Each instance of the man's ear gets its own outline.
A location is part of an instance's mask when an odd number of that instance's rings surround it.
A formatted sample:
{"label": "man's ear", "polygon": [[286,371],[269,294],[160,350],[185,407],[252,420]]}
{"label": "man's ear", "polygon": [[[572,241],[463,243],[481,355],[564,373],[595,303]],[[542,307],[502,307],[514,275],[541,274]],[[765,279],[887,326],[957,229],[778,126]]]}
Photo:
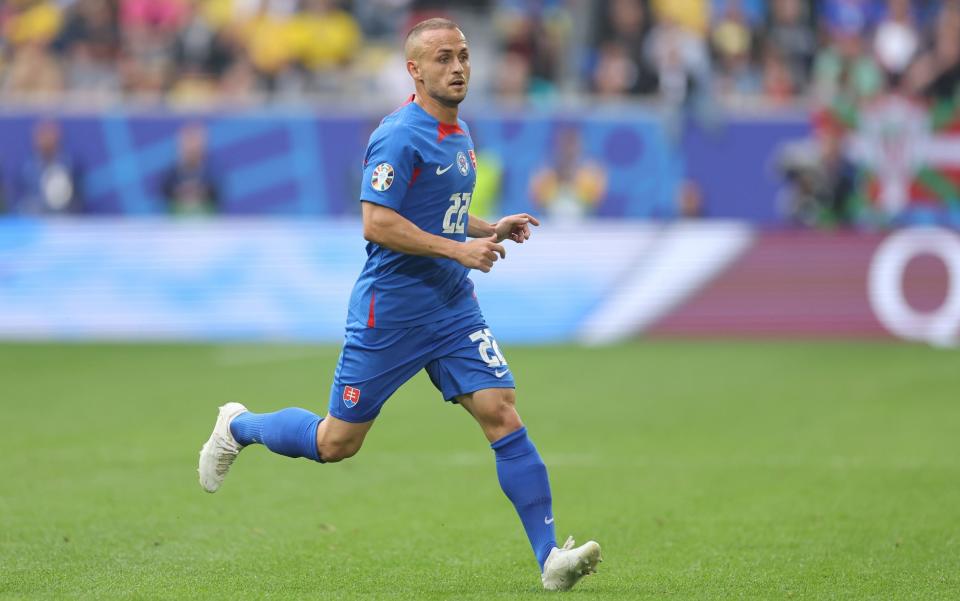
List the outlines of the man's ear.
{"label": "man's ear", "polygon": [[407,71],[415,81],[420,81],[420,70],[419,65],[417,61],[411,59],[406,62]]}

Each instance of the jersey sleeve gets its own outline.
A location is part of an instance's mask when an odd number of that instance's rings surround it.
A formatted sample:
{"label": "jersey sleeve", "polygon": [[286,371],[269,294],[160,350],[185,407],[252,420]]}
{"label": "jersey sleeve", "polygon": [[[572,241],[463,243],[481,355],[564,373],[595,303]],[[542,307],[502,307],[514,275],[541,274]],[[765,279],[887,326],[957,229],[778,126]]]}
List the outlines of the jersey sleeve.
{"label": "jersey sleeve", "polygon": [[360,195],[361,200],[375,203],[399,211],[404,197],[409,187],[417,159],[415,150],[409,138],[401,127],[380,127],[372,135],[366,151]]}

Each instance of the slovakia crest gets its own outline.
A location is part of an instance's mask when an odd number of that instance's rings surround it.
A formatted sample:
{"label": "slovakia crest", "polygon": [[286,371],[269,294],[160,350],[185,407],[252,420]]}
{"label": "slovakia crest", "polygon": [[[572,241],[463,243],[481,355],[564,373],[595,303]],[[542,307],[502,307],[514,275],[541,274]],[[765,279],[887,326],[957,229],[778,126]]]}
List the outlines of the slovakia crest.
{"label": "slovakia crest", "polygon": [[345,385],[342,399],[347,408],[352,408],[358,404],[360,397],[360,389]]}
{"label": "slovakia crest", "polygon": [[457,153],[457,165],[460,172],[463,176],[467,176],[469,172],[469,164],[467,160],[466,155],[462,151]]}
{"label": "slovakia crest", "polygon": [[371,185],[374,190],[382,192],[390,188],[394,180],[394,168],[388,163],[380,163],[373,171],[371,178]]}

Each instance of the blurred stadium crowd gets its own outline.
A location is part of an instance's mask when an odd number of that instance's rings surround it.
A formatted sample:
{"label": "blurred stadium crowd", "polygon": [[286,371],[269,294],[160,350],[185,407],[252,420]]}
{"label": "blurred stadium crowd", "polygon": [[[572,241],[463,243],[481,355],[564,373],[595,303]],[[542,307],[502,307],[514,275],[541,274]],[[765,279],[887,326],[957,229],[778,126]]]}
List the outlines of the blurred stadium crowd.
{"label": "blurred stadium crowd", "polygon": [[140,99],[190,105],[306,99],[323,96],[354,100],[398,95],[409,89],[398,42],[412,22],[452,10],[467,32],[476,56],[474,93],[507,101],[530,102],[592,94],[613,99],[638,98],[676,103],[699,98],[737,102],[759,99],[767,103],[830,102],[839,95],[862,98],[891,88],[926,97],[955,97],[960,81],[960,0],[621,0],[475,0],[452,2],[421,0],[7,0],[0,4],[0,88],[6,101],[91,102]]}
{"label": "blurred stadium crowd", "polygon": [[[960,132],[960,0],[270,0],[0,0],[0,105],[25,107],[39,115],[72,107],[181,108],[201,114],[226,108],[297,104],[354,109],[369,105],[372,114],[395,105],[413,89],[401,53],[403,35],[416,21],[437,15],[457,19],[470,40],[474,70],[469,103],[527,107],[527,116],[544,107],[581,109],[599,102],[658,108],[674,145],[686,154],[700,143],[684,137],[692,118],[701,129],[716,130],[721,110],[756,121],[767,111],[801,114],[813,133],[752,160],[750,178],[759,178],[768,158],[783,183],[776,199],[765,196],[758,203],[775,204],[785,223],[818,227],[886,227],[919,219],[960,224],[960,161],[955,140]],[[60,128],[53,117],[39,120],[32,133],[33,156],[7,151],[5,185],[0,187],[0,212],[31,214],[128,211],[122,208],[95,209],[84,199],[83,162],[62,147]],[[578,128],[559,125],[546,165],[531,173],[527,194],[538,209],[566,216],[617,216],[608,157],[587,155]],[[188,124],[178,135],[176,162],[147,186],[177,213],[229,212],[224,183],[209,165],[205,128]],[[687,170],[668,209],[638,209],[647,217],[704,217],[719,203],[757,192],[709,185],[729,175],[722,166],[701,171],[687,155]],[[485,171],[495,181],[505,158],[481,151]],[[723,164],[715,153],[699,163]]]}

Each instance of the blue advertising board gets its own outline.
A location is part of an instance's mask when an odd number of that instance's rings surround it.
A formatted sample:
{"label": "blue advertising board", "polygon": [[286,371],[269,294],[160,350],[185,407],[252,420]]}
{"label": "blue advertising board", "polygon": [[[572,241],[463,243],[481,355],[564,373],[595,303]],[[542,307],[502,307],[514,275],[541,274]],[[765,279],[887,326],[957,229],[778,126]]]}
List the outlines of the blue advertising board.
{"label": "blue advertising board", "polygon": [[[35,128],[46,119],[58,122],[65,150],[81,168],[82,212],[95,215],[157,215],[169,211],[162,188],[163,177],[176,163],[179,131],[186,126],[198,125],[206,131],[209,171],[219,190],[218,212],[229,215],[336,216],[359,214],[357,195],[365,144],[382,115],[355,113],[331,115],[307,111],[263,111],[219,114],[147,113],[48,114],[8,112],[0,115],[0,172],[8,208],[15,209],[22,186],[18,182],[22,165],[31,156]],[[680,153],[659,117],[649,113],[632,111],[608,116],[576,116],[529,112],[515,115],[486,112],[474,119],[467,116],[480,158],[479,173],[490,191],[486,206],[490,212],[546,212],[531,188],[537,173],[552,169],[561,178],[578,164],[595,164],[599,172],[583,214],[604,217],[668,218],[675,215],[676,196],[683,169]],[[577,156],[565,160],[557,155],[570,147]]]}

